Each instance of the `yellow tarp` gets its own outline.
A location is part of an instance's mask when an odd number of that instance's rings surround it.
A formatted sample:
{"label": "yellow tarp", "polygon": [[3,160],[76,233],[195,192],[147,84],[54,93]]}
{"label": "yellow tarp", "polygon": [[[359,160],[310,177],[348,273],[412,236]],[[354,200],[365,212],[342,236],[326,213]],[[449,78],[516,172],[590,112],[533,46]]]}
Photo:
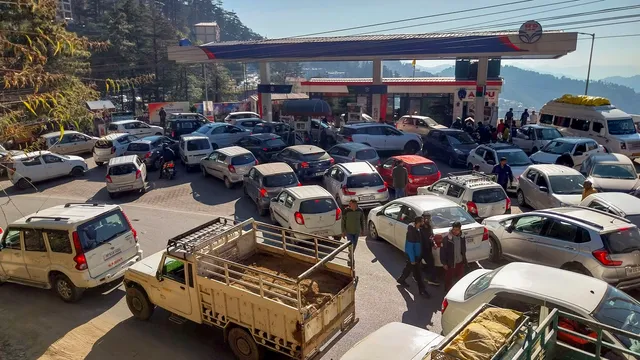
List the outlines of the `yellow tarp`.
{"label": "yellow tarp", "polygon": [[554,99],[555,102],[586,106],[599,106],[612,105],[609,99],[602,97],[591,96],[583,95],[576,95],[566,94],[561,97]]}
{"label": "yellow tarp", "polygon": [[481,313],[454,338],[447,347],[443,350],[446,354],[462,360],[487,360],[491,359],[514,331],[518,320],[522,314],[513,310],[498,308],[490,308],[485,310]]}

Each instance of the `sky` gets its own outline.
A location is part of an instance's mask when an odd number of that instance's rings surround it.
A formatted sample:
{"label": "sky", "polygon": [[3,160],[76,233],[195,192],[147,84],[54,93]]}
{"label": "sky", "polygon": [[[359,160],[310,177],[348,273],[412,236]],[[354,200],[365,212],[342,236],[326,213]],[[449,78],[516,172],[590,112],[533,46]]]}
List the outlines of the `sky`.
{"label": "sky", "polygon": [[[384,0],[324,0],[320,1],[300,0],[259,1],[251,0],[223,0],[224,9],[235,11],[242,22],[256,32],[269,38],[278,38],[303,35],[389,21],[402,20],[397,23],[355,30],[330,33],[322,36],[338,36],[374,32],[378,34],[419,33],[437,32],[457,27],[477,25],[484,30],[496,30],[517,29],[520,25],[502,25],[526,20],[539,20],[543,29],[563,29],[596,34],[591,73],[592,80],[610,76],[627,76],[640,75],[640,19],[640,8],[585,16],[577,16],[555,20],[540,20],[545,18],[640,4],[640,0],[575,0],[571,2],[564,0],[528,0],[513,4],[516,0],[486,0],[482,2],[467,0],[446,1]],[[576,51],[560,59],[550,60],[532,60],[504,61],[503,64],[513,65],[542,72],[582,79],[586,77],[592,37],[581,34]],[[490,9],[472,11],[411,21],[403,20],[411,17],[428,16],[492,5]],[[452,63],[451,61],[418,61],[420,66],[429,67]],[[593,20],[632,15],[639,17],[597,22]],[[639,36],[618,38],[597,38],[637,33]],[[400,30],[388,30],[395,26],[420,25]],[[617,25],[599,26],[593,25],[610,24],[615,21]]]}

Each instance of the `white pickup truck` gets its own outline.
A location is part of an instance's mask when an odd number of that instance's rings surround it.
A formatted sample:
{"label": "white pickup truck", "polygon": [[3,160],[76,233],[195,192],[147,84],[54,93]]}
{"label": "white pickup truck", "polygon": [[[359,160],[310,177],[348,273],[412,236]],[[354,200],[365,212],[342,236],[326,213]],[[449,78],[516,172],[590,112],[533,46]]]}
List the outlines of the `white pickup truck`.
{"label": "white pickup truck", "polygon": [[[147,258],[128,269],[125,274],[126,300],[129,308],[135,317],[145,321],[150,318],[156,306],[171,312],[173,322],[191,321],[221,328],[230,347],[238,359],[260,359],[265,348],[281,353],[295,359],[309,359],[321,353],[321,349],[339,332],[345,332],[357,322],[355,314],[355,277],[352,245],[343,243],[258,222],[251,219],[239,223],[223,218],[218,218],[169,240],[166,249]],[[304,235],[311,240],[292,240],[294,235]]]}

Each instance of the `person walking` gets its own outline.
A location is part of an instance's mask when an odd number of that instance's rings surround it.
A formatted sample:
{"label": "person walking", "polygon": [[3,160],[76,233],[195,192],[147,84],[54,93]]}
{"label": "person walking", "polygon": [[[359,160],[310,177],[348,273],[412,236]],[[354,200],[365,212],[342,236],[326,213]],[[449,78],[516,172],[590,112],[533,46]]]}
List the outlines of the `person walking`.
{"label": "person walking", "polygon": [[406,283],[406,279],[412,274],[416,282],[419,290],[419,294],[425,297],[429,298],[430,296],[426,290],[421,275],[419,263],[421,254],[421,237],[419,229],[422,227],[423,219],[421,216],[417,216],[412,224],[407,225],[407,231],[405,245],[406,264],[401,275],[397,280],[398,284],[404,287],[410,286]]}
{"label": "person walking", "polygon": [[363,236],[365,232],[365,215],[362,209],[358,207],[357,200],[351,199],[348,206],[345,210],[342,217],[342,235],[352,244],[354,253],[355,252],[359,236]]}
{"label": "person walking", "polygon": [[491,173],[497,175],[497,183],[502,186],[506,193],[508,186],[508,184],[513,182],[513,175],[512,171],[510,167],[507,163],[506,157],[501,157],[499,164],[495,165]]}
{"label": "person walking", "polygon": [[463,123],[462,125],[462,121],[460,117],[457,117],[455,121],[451,126],[452,129],[462,129]]}
{"label": "person walking", "polygon": [[565,153],[558,157],[555,162],[556,165],[561,165],[566,166],[572,168],[574,167],[574,162],[570,153],[569,152],[565,152]]}
{"label": "person walking", "polygon": [[521,127],[526,125],[529,118],[529,116],[528,109],[524,109],[524,111],[522,114],[520,119],[521,123],[520,125]]}
{"label": "person walking", "polygon": [[405,196],[405,189],[408,183],[408,172],[401,161],[397,160],[393,169],[392,173],[393,185],[396,199],[400,198]]}
{"label": "person walking", "polygon": [[510,108],[508,112],[507,112],[505,116],[505,120],[506,120],[508,124],[512,121],[513,121],[514,114],[513,113],[513,108]]}
{"label": "person walking", "polygon": [[529,123],[532,124],[537,124],[538,122],[538,114],[536,114],[535,110],[532,110],[532,111],[529,118]]}
{"label": "person walking", "polygon": [[503,134],[506,126],[505,127],[504,119],[500,119],[498,124],[497,127],[497,132],[501,134]]}
{"label": "person walking", "polygon": [[590,195],[594,194],[598,192],[593,186],[591,181],[589,180],[585,180],[583,184],[582,200],[583,200]]}
{"label": "person walking", "polygon": [[445,292],[449,291],[452,287],[464,274],[465,267],[467,263],[466,254],[466,240],[461,228],[462,226],[460,222],[456,220],[453,224],[451,229],[448,234],[444,237],[442,246],[440,250],[440,260],[445,271]]}
{"label": "person walking", "polygon": [[328,141],[327,128],[323,127],[320,133],[319,146],[323,149],[327,149],[328,145]]}
{"label": "person walking", "polygon": [[166,118],[167,115],[165,109],[164,111],[164,107],[161,107],[160,111],[159,112],[160,121],[160,125],[164,130],[165,126]]}
{"label": "person walking", "polygon": [[425,269],[427,276],[427,284],[435,286],[439,286],[433,254],[433,249],[438,248],[434,242],[434,238],[433,225],[431,221],[431,214],[425,211],[422,215],[423,219],[423,224],[420,229],[421,241],[421,258],[425,263],[424,269]]}

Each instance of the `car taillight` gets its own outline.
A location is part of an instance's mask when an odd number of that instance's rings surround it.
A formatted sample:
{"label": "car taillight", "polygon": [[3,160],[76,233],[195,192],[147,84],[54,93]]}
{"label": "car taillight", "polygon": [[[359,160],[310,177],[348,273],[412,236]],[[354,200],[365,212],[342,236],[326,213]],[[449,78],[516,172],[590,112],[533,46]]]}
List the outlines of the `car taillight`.
{"label": "car taillight", "polygon": [[443,299],[442,304],[441,313],[444,313],[448,306],[448,301],[445,297],[445,299]]}
{"label": "car taillight", "polygon": [[298,181],[297,186],[301,186],[303,185],[299,182]]}
{"label": "car taillight", "polygon": [[116,152],[116,148],[114,145],[111,149],[111,154],[114,154]]}
{"label": "car taillight", "polygon": [[263,148],[262,150],[266,152],[268,151],[268,148]]}
{"label": "car taillight", "polygon": [[388,187],[388,183],[385,180],[384,184],[384,187],[383,188],[378,190],[378,192],[382,193],[383,192],[387,191]]}
{"label": "car taillight", "polygon": [[151,152],[147,152],[144,157],[145,159],[150,158],[152,154]]}
{"label": "car taillight", "polygon": [[332,165],[336,162],[335,161],[332,157],[330,160],[330,164]]}
{"label": "car taillight", "polygon": [[74,249],[75,247],[76,254],[73,259],[76,264],[75,267],[78,270],[85,270],[88,268],[86,258],[80,241],[78,232],[74,231],[72,235],[73,239]]}
{"label": "car taillight", "polygon": [[171,137],[174,138],[176,137],[176,135],[175,131],[172,131],[171,133]]}
{"label": "car taillight", "polygon": [[141,172],[140,170],[136,170],[136,174],[134,175],[136,175],[136,179],[139,179],[141,176]]}
{"label": "car taillight", "polygon": [[295,212],[294,216],[296,223],[300,225],[304,225],[305,224],[303,215],[299,212]]}
{"label": "car taillight", "polygon": [[412,175],[408,175],[408,181],[409,183],[413,183],[415,179],[414,178]]}
{"label": "car taillight", "polygon": [[307,162],[303,162],[299,164],[300,168],[309,168],[309,163]]}
{"label": "car taillight", "polygon": [[441,171],[438,171],[436,175],[438,181],[441,177]]}
{"label": "car taillight", "polygon": [[506,210],[510,210],[511,208],[511,201],[509,197],[507,197],[506,200]]}
{"label": "car taillight", "polygon": [[382,160],[378,159],[377,164],[379,167],[381,165],[381,161]]}
{"label": "car taillight", "polygon": [[110,175],[107,175],[105,178],[106,182],[108,183],[112,183],[112,179],[111,179]]}
{"label": "car taillight", "polygon": [[341,219],[341,212],[342,212],[340,208],[338,207],[337,206],[335,216],[335,220],[337,221]]}
{"label": "car taillight", "polygon": [[482,241],[486,241],[489,240],[489,233],[487,228],[485,227],[483,231]]}
{"label": "car taillight", "polygon": [[344,195],[356,195],[356,193],[352,191],[349,191],[349,190],[346,185],[342,187],[342,191]]}
{"label": "car taillight", "polygon": [[260,196],[264,198],[265,196],[266,198],[268,194],[266,189],[262,188],[260,190]]}
{"label": "car taillight", "polygon": [[235,173],[236,171],[235,167],[232,165],[228,165],[228,169],[231,173]]}
{"label": "car taillight", "polygon": [[344,140],[350,142],[354,141],[353,140],[352,136],[343,136]]}
{"label": "car taillight", "polygon": [[136,242],[138,242],[137,233],[137,232],[133,227],[130,220],[129,219],[127,215],[123,212],[122,213],[130,228],[134,238]]}
{"label": "car taillight", "polygon": [[621,261],[615,260],[611,260],[609,252],[605,249],[600,249],[592,252],[592,255],[601,263],[605,266],[620,266],[624,263]]}
{"label": "car taillight", "polygon": [[465,205],[467,205],[467,209],[468,213],[475,215],[478,215],[478,210],[477,206],[474,202],[470,201]]}

